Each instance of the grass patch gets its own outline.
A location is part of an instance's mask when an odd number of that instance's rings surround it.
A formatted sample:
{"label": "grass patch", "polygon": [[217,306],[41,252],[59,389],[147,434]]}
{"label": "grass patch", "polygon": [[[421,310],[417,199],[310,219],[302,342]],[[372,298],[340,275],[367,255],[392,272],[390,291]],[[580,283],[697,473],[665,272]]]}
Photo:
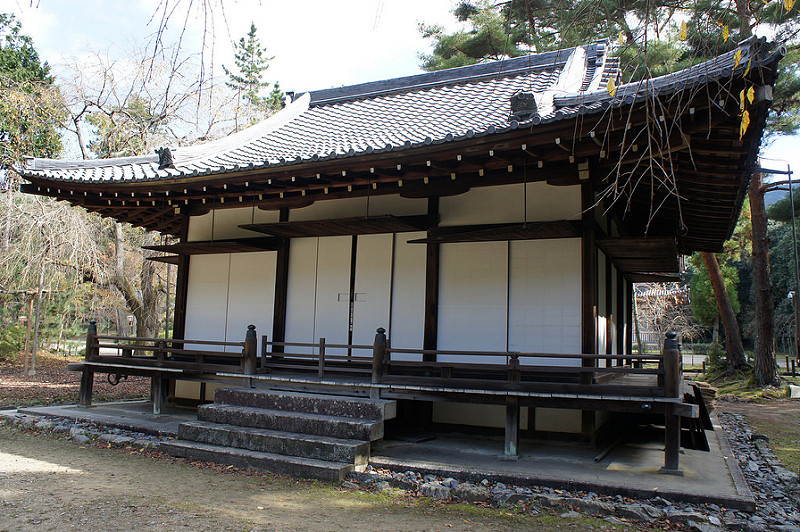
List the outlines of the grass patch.
{"label": "grass patch", "polygon": [[749,420],[752,427],[758,432],[765,435],[769,438],[769,443],[770,447],[777,456],[790,471],[796,472],[800,471],[800,428],[796,425],[792,425],[776,422],[772,420],[763,418],[751,417]]}

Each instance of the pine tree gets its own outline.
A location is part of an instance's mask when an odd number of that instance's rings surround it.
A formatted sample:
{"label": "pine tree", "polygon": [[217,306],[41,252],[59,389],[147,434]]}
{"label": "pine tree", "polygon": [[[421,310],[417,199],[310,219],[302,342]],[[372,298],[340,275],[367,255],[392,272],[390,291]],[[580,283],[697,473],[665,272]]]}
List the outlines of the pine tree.
{"label": "pine tree", "polygon": [[233,72],[223,65],[223,70],[229,78],[227,85],[239,93],[248,104],[256,108],[272,111],[280,110],[282,95],[277,82],[271,93],[266,97],[259,96],[262,88],[269,87],[269,83],[262,80],[262,74],[268,68],[269,62],[275,57],[267,57],[266,48],[262,46],[256,34],[258,29],[252,22],[250,29],[246,36],[241,38],[236,48],[235,61],[238,73]]}

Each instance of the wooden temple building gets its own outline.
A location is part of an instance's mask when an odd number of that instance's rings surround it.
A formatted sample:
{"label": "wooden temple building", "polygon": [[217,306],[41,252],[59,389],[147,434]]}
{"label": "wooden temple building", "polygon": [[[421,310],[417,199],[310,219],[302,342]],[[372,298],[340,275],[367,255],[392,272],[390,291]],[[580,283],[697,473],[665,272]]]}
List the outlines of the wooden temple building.
{"label": "wooden temple building", "polygon": [[[737,219],[756,161],[781,49],[771,50],[763,40],[750,39],[718,58],[669,75],[621,84],[619,64],[604,41],[564,50],[400,78],[292,95],[284,109],[261,123],[217,141],[134,157],[76,162],[32,159],[19,171],[28,181],[23,191],[60,199],[117,220],[178,237],[177,244],[150,247],[179,268],[173,338],[156,340],[99,336],[90,327],[85,361],[74,368],[84,373],[82,402],[90,404],[93,373],[144,375],[153,377],[156,411],[167,400],[216,401],[200,408],[200,421],[182,431],[174,452],[181,455],[192,444],[204,457],[251,464],[241,446],[270,463],[297,459],[331,461],[318,451],[327,437],[368,442],[343,462],[363,467],[370,442],[383,436],[383,420],[440,427],[470,425],[505,431],[505,454],[515,457],[519,435],[558,435],[591,441],[607,427],[611,413],[648,414],[666,427],[665,472],[678,471],[678,442],[692,440],[708,425],[703,408],[681,377],[677,346],[669,340],[663,353],[642,356],[632,353],[632,282],[675,280],[683,253],[721,250]],[[316,435],[320,440],[314,451],[293,449],[291,442],[222,444],[207,433],[238,426],[249,434],[256,430]],[[310,416],[349,418],[353,433]],[[101,355],[99,347],[126,345],[116,356]],[[742,110],[750,115],[749,129],[740,132]],[[299,473],[340,479],[319,469]],[[301,421],[284,419],[297,411]]]}

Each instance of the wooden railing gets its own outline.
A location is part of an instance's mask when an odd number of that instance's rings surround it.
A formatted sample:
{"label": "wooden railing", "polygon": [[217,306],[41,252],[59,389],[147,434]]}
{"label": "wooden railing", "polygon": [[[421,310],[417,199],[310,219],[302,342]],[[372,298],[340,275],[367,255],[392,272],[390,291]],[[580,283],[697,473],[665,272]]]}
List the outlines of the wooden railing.
{"label": "wooden railing", "polygon": [[[598,393],[620,395],[649,395],[678,397],[681,377],[681,359],[676,347],[655,355],[577,354],[413,349],[389,347],[384,329],[378,329],[373,345],[330,344],[322,337],[317,343],[275,342],[262,335],[261,366],[267,372],[285,371],[314,374],[321,379],[346,374],[365,377],[369,375],[371,384],[399,384],[480,389],[527,389],[545,392],[578,393]],[[652,378],[638,381],[629,378],[626,383],[622,378],[642,375]],[[479,358],[497,359],[490,362],[470,361]],[[458,357],[459,360],[441,360],[446,357]],[[340,350],[339,354],[330,354],[333,349]]]}
{"label": "wooden railing", "polygon": [[[244,341],[239,342],[181,339],[171,339],[102,335],[97,334],[94,319],[90,324],[87,334],[85,360],[89,362],[122,366],[126,365],[147,368],[169,368],[195,372],[231,372],[253,374],[257,372],[257,337],[254,325],[249,325]],[[192,349],[188,346],[199,347],[213,347],[218,349]],[[115,354],[100,354],[104,351],[114,350]]]}

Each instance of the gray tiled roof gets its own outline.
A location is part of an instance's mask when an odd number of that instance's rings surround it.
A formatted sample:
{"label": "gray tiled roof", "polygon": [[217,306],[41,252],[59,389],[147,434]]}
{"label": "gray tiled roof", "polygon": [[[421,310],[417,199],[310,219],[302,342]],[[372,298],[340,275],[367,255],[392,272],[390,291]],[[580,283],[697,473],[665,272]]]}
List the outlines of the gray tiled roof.
{"label": "gray tiled roof", "polygon": [[[497,134],[521,127],[555,121],[579,114],[599,112],[611,105],[629,104],[649,91],[673,91],[708,78],[729,76],[733,69],[733,52],[687,70],[654,79],[646,85],[636,83],[620,86],[613,99],[605,89],[608,79],[618,77],[618,59],[608,57],[607,45],[601,42],[581,47],[395,79],[311,92],[301,95],[280,112],[255,126],[222,139],[200,145],[176,148],[173,153],[175,167],[159,170],[157,155],[112,159],[69,162],[43,159],[30,159],[20,173],[24,176],[57,181],[110,182],[152,181],[239,171],[243,169],[275,167],[446,143],[481,136]],[[520,124],[510,116],[510,97],[519,91],[534,92],[539,114]],[[741,47],[743,51],[739,69],[745,68],[749,59],[750,41]]]}

